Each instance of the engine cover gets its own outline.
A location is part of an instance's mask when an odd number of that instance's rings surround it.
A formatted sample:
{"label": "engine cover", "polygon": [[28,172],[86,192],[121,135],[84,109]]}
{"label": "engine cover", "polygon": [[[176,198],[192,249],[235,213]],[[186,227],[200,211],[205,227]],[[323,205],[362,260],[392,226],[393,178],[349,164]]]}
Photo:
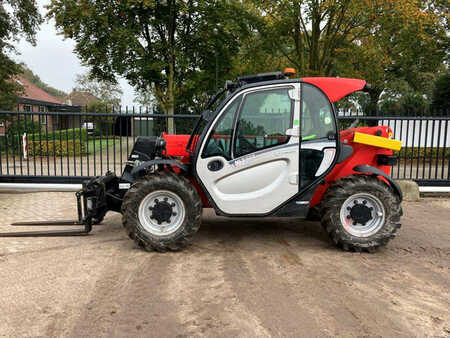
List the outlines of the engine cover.
{"label": "engine cover", "polygon": [[155,159],[157,157],[161,157],[165,148],[166,142],[163,138],[158,137],[154,136],[150,136],[146,137],[138,137],[128,158],[126,165],[122,174],[122,180],[132,182],[133,180],[131,173],[134,167],[138,166],[141,163]]}

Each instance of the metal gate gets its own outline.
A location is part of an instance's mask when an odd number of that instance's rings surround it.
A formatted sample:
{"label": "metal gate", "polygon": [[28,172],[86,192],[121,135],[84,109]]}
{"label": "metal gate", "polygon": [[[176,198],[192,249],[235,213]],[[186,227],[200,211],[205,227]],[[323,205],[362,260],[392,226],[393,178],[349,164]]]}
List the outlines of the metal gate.
{"label": "metal gate", "polygon": [[[128,109],[107,113],[57,112],[32,112],[0,111],[0,183],[61,183],[66,184],[79,183],[91,177],[102,175],[108,170],[120,174],[136,138],[141,135],[159,135],[166,127],[168,118],[174,117],[178,133],[190,133],[199,116],[184,114],[170,116],[145,112],[141,110]],[[373,124],[390,126],[394,132],[394,138],[402,140],[403,148],[398,154],[400,161],[392,169],[391,176],[396,179],[413,179],[422,186],[450,186],[450,124],[448,114],[437,116],[385,116],[381,114],[374,116],[364,116],[360,113],[340,111],[338,116],[341,126],[346,127],[353,119],[360,118],[360,124]]]}
{"label": "metal gate", "polygon": [[65,184],[80,183],[88,178],[103,175],[108,170],[120,175],[137,136],[160,135],[166,128],[168,118],[176,117],[176,129],[187,134],[191,131],[199,115],[178,114],[173,116],[158,114],[137,112],[127,109],[123,111],[108,113],[54,112],[32,112],[0,111],[0,183],[52,183]]}

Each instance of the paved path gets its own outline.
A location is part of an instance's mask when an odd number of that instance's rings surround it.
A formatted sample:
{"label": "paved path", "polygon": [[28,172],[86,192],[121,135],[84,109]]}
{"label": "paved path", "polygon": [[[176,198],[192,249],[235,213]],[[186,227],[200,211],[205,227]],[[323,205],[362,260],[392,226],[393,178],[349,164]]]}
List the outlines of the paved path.
{"label": "paved path", "polygon": [[[446,337],[450,336],[450,200],[426,199],[418,203],[404,203],[403,227],[398,237],[385,249],[375,254],[346,253],[334,248],[328,241],[319,224],[292,219],[227,219],[214,216],[209,210],[204,213],[203,224],[191,247],[182,252],[162,254],[142,252],[127,238],[122,229],[120,215],[110,213],[102,225],[96,227],[91,236],[70,238],[0,238],[0,337],[121,337],[125,336],[146,337],[270,337],[327,337],[334,336],[357,337],[422,337],[427,336]],[[0,231],[11,230],[8,223],[19,220],[75,218],[74,197],[72,193],[36,193],[32,194],[0,194]]]}

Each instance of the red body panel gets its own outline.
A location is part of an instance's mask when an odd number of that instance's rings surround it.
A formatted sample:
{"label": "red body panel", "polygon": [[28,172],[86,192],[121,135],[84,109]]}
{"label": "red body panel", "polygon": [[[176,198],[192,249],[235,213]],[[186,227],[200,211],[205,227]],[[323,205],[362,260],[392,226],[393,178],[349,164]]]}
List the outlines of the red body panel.
{"label": "red body panel", "polygon": [[336,102],[348,95],[354,92],[362,90],[366,85],[366,81],[357,79],[342,78],[324,77],[309,77],[307,78],[302,78],[302,81],[308,83],[312,84],[320,88],[328,97],[331,102]]}
{"label": "red body panel", "polygon": [[[166,156],[176,157],[180,159],[180,162],[185,163],[190,163],[190,154],[186,150],[190,137],[190,135],[174,135],[168,134],[164,132],[162,135],[166,142]],[[206,195],[200,185],[193,176],[191,176],[186,178],[188,178],[196,188],[202,200],[203,208],[210,208],[210,206]],[[180,168],[174,168],[174,171],[178,173]],[[196,135],[195,138],[199,138]],[[196,139],[193,143],[195,144]]]}
{"label": "red body panel", "polygon": [[189,154],[186,150],[187,145],[190,137],[190,135],[174,135],[163,132],[162,137],[165,139],[166,143],[166,154],[167,156],[178,157],[189,158]]}
{"label": "red body panel", "polygon": [[358,132],[373,135],[375,135],[379,129],[382,137],[388,137],[392,131],[388,126],[380,126],[378,127],[364,127],[345,130],[340,132],[340,141],[345,144],[353,147],[353,153],[345,160],[341,163],[336,165],[332,170],[325,178],[325,184],[318,187],[314,194],[310,204],[312,206],[318,205],[321,201],[323,196],[330,184],[340,178],[355,174],[362,174],[354,171],[353,168],[358,165],[369,165],[377,168],[383,171],[388,175],[390,175],[391,166],[380,166],[377,162],[377,154],[393,155],[393,151],[388,149],[356,143],[353,143],[354,132]]}

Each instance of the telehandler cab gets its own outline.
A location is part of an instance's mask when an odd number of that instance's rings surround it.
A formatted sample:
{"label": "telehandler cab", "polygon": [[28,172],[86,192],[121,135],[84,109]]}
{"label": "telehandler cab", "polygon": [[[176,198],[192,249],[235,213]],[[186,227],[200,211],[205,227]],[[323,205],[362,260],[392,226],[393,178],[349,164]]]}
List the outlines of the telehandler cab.
{"label": "telehandler cab", "polygon": [[[100,223],[109,210],[122,213],[123,225],[129,237],[145,250],[180,250],[188,244],[200,227],[202,208],[214,208],[216,214],[229,217],[303,217],[317,215],[333,243],[346,250],[373,251],[393,238],[400,225],[402,192],[399,187],[388,175],[396,159],[392,150],[400,150],[401,142],[392,139],[392,130],[385,126],[351,128],[340,132],[333,103],[354,92],[366,89],[368,85],[363,80],[340,78],[314,78],[288,79],[293,71],[287,71],[242,77],[235,82],[227,82],[225,88],[212,98],[191,135],[170,135],[163,133],[162,137],[138,137],[120,178],[111,172],[86,182],[77,194],[79,220],[68,222],[19,223],[14,225],[82,225],[84,229],[46,232],[8,233],[1,236],[59,236],[88,234],[94,224]],[[227,98],[213,111],[209,110],[225,92]]]}

